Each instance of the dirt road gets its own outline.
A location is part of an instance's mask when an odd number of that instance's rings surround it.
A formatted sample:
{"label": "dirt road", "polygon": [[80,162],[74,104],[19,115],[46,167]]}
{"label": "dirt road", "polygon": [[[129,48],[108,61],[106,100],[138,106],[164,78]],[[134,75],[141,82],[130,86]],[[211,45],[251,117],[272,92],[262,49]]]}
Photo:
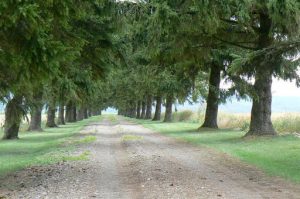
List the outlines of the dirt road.
{"label": "dirt road", "polygon": [[[146,129],[139,125],[133,124],[120,119],[116,125],[107,120],[87,126],[84,131],[97,137],[96,142],[81,147],[78,152],[87,150],[91,152],[89,161],[65,162],[50,166],[30,168],[10,176],[1,184],[0,191],[8,198],[68,198],[73,199],[80,198],[143,199],[161,199],[170,198],[174,199],[211,198],[249,199],[270,198],[286,199],[291,198],[300,198],[300,186],[285,181],[279,178],[269,177],[258,170],[226,155],[204,147],[196,147],[189,144],[172,139]],[[5,184],[10,184],[9,189]]]}

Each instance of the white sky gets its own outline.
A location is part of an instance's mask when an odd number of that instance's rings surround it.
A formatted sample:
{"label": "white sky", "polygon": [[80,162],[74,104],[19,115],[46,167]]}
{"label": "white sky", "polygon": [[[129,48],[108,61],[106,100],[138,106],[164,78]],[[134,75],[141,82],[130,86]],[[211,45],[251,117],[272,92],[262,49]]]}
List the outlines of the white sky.
{"label": "white sky", "polygon": [[[275,96],[279,96],[296,97],[300,97],[300,87],[298,88],[295,83],[295,81],[285,81],[273,78],[272,91],[272,95]],[[231,83],[225,83],[223,80],[221,83],[221,88],[225,88],[224,89],[231,87]],[[254,79],[253,82],[251,83],[254,83]]]}
{"label": "white sky", "polygon": [[280,80],[276,79],[273,79],[272,92],[273,95],[276,96],[300,96],[300,88],[297,88],[294,81],[293,82]]}

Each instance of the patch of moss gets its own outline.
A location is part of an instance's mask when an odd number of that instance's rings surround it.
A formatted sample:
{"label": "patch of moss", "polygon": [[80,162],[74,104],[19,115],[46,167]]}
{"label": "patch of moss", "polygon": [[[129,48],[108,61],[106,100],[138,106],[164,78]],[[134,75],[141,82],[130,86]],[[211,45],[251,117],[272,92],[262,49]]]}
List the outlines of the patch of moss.
{"label": "patch of moss", "polygon": [[123,143],[125,141],[132,141],[141,140],[144,138],[142,136],[128,135],[123,135],[121,139],[122,139]]}
{"label": "patch of moss", "polygon": [[76,144],[86,143],[90,143],[95,141],[98,139],[94,136],[87,136],[82,139],[75,141]]}
{"label": "patch of moss", "polygon": [[88,156],[90,155],[90,151],[85,151],[81,154],[76,156],[65,156],[63,157],[63,161],[77,161],[88,160]]}

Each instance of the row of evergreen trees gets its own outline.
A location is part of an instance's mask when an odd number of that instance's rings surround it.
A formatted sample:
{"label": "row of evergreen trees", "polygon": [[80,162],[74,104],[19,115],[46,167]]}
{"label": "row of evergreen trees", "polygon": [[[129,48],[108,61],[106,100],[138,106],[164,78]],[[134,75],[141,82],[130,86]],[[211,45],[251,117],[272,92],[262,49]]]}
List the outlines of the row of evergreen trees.
{"label": "row of evergreen trees", "polygon": [[18,138],[19,127],[24,117],[30,112],[31,118],[29,130],[41,130],[41,116],[43,108],[47,108],[47,127],[56,127],[55,118],[56,111],[59,106],[59,114],[58,123],[73,122],[86,117],[90,114],[98,114],[105,102],[105,96],[101,94],[106,88],[102,80],[113,60],[117,60],[117,52],[114,48],[112,36],[115,30],[116,5],[115,1],[103,0],[79,1],[75,0],[55,1],[33,0],[35,1],[3,0],[0,5],[0,99],[5,105],[4,139],[14,139]]}
{"label": "row of evergreen trees", "polygon": [[[31,114],[32,129],[40,129],[42,107],[46,105],[48,112],[48,126],[53,127],[57,125],[54,118],[58,108],[59,123],[64,124],[64,119],[75,122],[75,114],[80,119],[92,112],[96,112],[110,106],[118,109],[122,115],[149,118],[154,99],[156,105],[155,120],[159,119],[162,103],[166,106],[165,122],[171,121],[173,103],[196,102],[203,98],[207,103],[206,115],[203,127],[217,128],[218,105],[232,95],[241,98],[250,97],[253,102],[249,135],[276,135],[271,122],[272,77],[300,81],[298,74],[300,41],[300,2],[296,0],[232,0],[226,1],[162,0],[128,1],[100,0],[80,1],[75,0],[57,1],[36,0],[32,1],[4,0],[0,2],[0,99],[6,104],[4,131],[4,139],[17,139],[22,117]],[[232,86],[227,89],[220,89],[221,81],[229,82]]]}
{"label": "row of evergreen trees", "polygon": [[[299,86],[299,77],[297,73],[299,66],[300,32],[300,2],[296,0],[250,0],[210,1],[168,0],[162,1],[151,0],[135,3],[125,2],[121,8],[125,27],[123,40],[125,44],[124,49],[126,67],[119,70],[114,76],[115,81],[112,85],[114,92],[113,105],[119,109],[121,114],[133,117],[136,111],[138,116],[140,104],[146,104],[151,97],[155,98],[159,107],[163,98],[166,108],[166,116],[165,121],[169,121],[173,103],[177,101],[181,103],[187,100],[194,101],[200,97],[204,98],[207,103],[205,121],[202,127],[217,128],[218,105],[231,96],[235,96],[239,98],[251,98],[253,102],[251,114],[250,130],[247,135],[276,135],[271,121],[272,85],[272,78],[282,78],[286,80],[296,80]],[[227,89],[219,88],[222,80],[233,86]]]}

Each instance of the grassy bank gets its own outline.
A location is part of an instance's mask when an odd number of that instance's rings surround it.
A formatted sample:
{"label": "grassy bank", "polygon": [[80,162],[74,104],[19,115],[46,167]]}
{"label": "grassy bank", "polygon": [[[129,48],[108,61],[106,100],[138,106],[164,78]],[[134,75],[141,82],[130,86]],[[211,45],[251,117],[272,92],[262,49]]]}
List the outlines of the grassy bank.
{"label": "grassy bank", "polygon": [[[0,140],[0,177],[8,173],[33,165],[48,164],[56,162],[67,159],[68,160],[65,156],[66,152],[72,150],[74,146],[71,145],[78,142],[66,142],[69,144],[63,144],[68,140],[75,134],[79,132],[83,127],[91,122],[95,121],[99,121],[102,117],[93,117],[86,120],[51,129],[49,128],[44,129],[44,132],[37,133],[35,132],[21,132],[18,140]],[[1,138],[4,132],[0,132]]]}
{"label": "grassy bank", "polygon": [[169,136],[184,140],[197,145],[202,145],[214,148],[221,151],[238,158],[248,163],[255,165],[271,175],[280,176],[293,181],[300,183],[300,139],[292,135],[284,135],[276,137],[248,139],[242,138],[245,133],[246,132],[230,130],[222,130],[214,131],[204,130],[200,132],[196,131],[200,124],[196,123],[186,122],[166,123],[156,122],[142,120],[130,119],[132,121],[139,123],[148,128]]}

